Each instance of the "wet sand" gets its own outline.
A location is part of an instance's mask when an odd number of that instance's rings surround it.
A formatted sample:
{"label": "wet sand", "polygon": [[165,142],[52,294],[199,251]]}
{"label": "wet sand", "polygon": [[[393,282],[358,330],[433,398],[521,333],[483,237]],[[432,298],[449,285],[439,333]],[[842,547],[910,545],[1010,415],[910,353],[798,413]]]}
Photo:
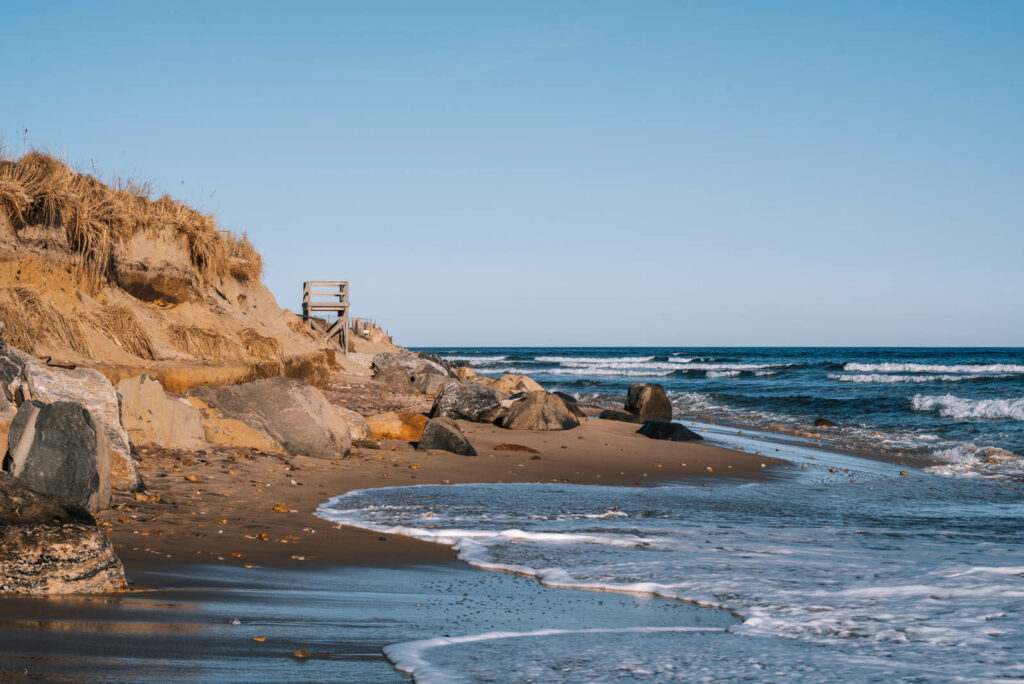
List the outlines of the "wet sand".
{"label": "wet sand", "polygon": [[[710,487],[720,477],[759,478],[783,463],[775,458],[693,443],[675,443],[646,439],[630,424],[586,418],[579,428],[562,432],[507,431],[487,424],[460,423],[479,456],[417,451],[407,442],[381,441],[378,448],[358,448],[346,459],[289,458],[232,450],[196,454],[154,450],[142,452],[141,472],[150,496],[116,495],[114,508],[97,516],[123,561],[132,592],[111,597],[5,598],[0,603],[0,672],[1,678],[50,681],[158,681],[179,677],[200,681],[408,681],[384,660],[380,650],[385,644],[437,635],[549,626],[560,611],[591,626],[613,625],[625,615],[643,617],[650,605],[666,606],[675,625],[685,609],[689,620],[732,620],[731,616],[663,601],[543,588],[532,580],[477,571],[455,560],[450,547],[339,526],[314,516],[315,509],[328,498],[355,489],[398,485],[485,482],[565,482],[581,484],[648,485],[680,478],[705,477]],[[329,397],[349,397],[363,412],[422,406],[423,395],[388,390],[362,378],[342,378],[349,386]],[[499,611],[493,604],[495,581],[510,588]],[[315,657],[297,661],[290,654],[299,647],[309,650]],[[605,614],[611,604],[626,613]]]}

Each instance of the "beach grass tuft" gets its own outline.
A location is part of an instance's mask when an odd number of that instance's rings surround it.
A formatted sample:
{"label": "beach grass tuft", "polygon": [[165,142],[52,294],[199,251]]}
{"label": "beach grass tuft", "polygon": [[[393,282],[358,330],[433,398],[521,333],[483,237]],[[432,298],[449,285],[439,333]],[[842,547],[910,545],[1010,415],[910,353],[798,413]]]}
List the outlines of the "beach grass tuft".
{"label": "beach grass tuft", "polygon": [[30,224],[63,228],[70,248],[81,258],[81,268],[99,279],[110,274],[118,249],[141,231],[185,237],[191,261],[202,278],[209,279],[232,277],[240,281],[258,280],[262,274],[262,261],[246,236],[236,237],[228,231],[218,230],[216,219],[210,214],[204,214],[165,194],[155,200],[151,199],[151,187],[145,183],[117,180],[111,186],[90,175],[76,172],[64,161],[42,152],[32,151],[15,160],[0,156],[0,208],[16,232]]}
{"label": "beach grass tuft", "polygon": [[4,339],[13,346],[29,353],[35,353],[41,342],[50,341],[60,346],[73,349],[84,356],[90,356],[90,350],[81,326],[76,319],[66,317],[49,302],[43,298],[38,291],[30,287],[0,288],[0,320],[5,324]]}
{"label": "beach grass tuft", "polygon": [[262,335],[253,328],[244,328],[240,334],[241,341],[246,351],[250,356],[261,359],[269,359],[280,358],[282,351],[282,347],[278,340],[272,337]]}
{"label": "beach grass tuft", "polygon": [[117,305],[105,306],[93,314],[94,327],[101,331],[123,350],[140,358],[151,360],[156,358],[150,338],[134,313],[128,307]]}
{"label": "beach grass tuft", "polygon": [[191,356],[212,362],[218,362],[227,359],[238,359],[242,353],[241,346],[236,342],[222,333],[193,326],[175,324],[167,327],[168,338],[172,345],[181,351]]}

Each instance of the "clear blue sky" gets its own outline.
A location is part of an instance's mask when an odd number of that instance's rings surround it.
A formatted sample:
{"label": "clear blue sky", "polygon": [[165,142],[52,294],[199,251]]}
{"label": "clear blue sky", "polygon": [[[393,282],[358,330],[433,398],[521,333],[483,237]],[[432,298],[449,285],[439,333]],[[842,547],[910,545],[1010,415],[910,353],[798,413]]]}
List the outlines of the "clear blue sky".
{"label": "clear blue sky", "polygon": [[138,176],[215,214],[224,227],[248,233],[266,259],[266,282],[283,306],[296,307],[303,279],[350,279],[354,314],[375,317],[407,345],[1024,345],[1024,2],[490,2],[232,3],[28,3],[0,0],[0,133],[10,154],[24,142],[65,156],[82,169]]}

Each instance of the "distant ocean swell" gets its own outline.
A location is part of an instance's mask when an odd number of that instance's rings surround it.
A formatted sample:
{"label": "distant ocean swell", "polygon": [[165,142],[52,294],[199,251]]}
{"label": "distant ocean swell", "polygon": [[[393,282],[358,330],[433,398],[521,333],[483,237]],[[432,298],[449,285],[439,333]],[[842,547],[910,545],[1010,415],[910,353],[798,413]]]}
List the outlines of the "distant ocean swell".
{"label": "distant ocean swell", "polygon": [[[581,399],[609,407],[619,407],[630,382],[647,380],[664,384],[675,406],[677,418],[763,429],[830,442],[839,447],[900,457],[908,454],[935,460],[936,466],[951,465],[943,474],[965,474],[966,454],[973,454],[978,473],[1019,477],[1018,469],[1009,465],[993,468],[987,450],[996,448],[1009,455],[1005,463],[1024,453],[1024,349],[920,349],[696,348],[538,349],[432,349],[454,362],[470,365],[479,373],[491,375],[510,373],[530,375],[547,387],[576,394]],[[821,417],[837,424],[837,428],[811,429],[812,423]]]}

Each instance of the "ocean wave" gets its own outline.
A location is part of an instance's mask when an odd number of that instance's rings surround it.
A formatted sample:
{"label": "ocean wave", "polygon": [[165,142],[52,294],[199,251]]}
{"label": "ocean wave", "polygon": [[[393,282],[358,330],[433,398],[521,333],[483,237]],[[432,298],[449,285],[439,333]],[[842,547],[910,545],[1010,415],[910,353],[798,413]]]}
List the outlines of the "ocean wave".
{"label": "ocean wave", "polygon": [[949,374],[935,375],[895,375],[876,373],[870,374],[855,374],[849,375],[829,374],[827,378],[838,381],[865,384],[883,383],[881,384],[896,383],[954,382],[993,379],[1002,379],[1016,376],[1010,373],[992,374],[973,374],[953,375]]}
{"label": "ocean wave", "polygon": [[909,363],[882,363],[878,364],[846,363],[843,367],[843,371],[852,371],[868,373],[915,372],[946,373],[1024,373],[1024,365],[1010,364],[958,364],[952,365]]}
{"label": "ocean wave", "polygon": [[1006,399],[971,399],[959,397],[951,394],[939,395],[927,395],[917,394],[911,399],[913,409],[917,411],[937,411],[941,416],[958,419],[1009,419],[1024,421],[1024,398]]}
{"label": "ocean wave", "polygon": [[546,363],[558,363],[571,362],[589,364],[600,364],[624,362],[647,362],[655,360],[655,356],[647,356],[639,357],[635,356],[615,357],[583,357],[561,356],[540,356],[534,358],[534,361]]}
{"label": "ocean wave", "polygon": [[988,446],[979,447],[973,444],[965,444],[937,451],[931,456],[941,463],[925,468],[926,472],[938,475],[964,477],[1008,477],[1016,479],[1024,476],[1024,458],[1000,448]]}
{"label": "ocean wave", "polygon": [[508,357],[506,356],[444,356],[443,358],[447,361],[459,361],[485,363],[492,363],[506,361]]}
{"label": "ocean wave", "polygon": [[740,375],[742,371],[738,370],[724,370],[722,371],[707,371],[706,376],[708,378],[719,378],[736,377]]}

